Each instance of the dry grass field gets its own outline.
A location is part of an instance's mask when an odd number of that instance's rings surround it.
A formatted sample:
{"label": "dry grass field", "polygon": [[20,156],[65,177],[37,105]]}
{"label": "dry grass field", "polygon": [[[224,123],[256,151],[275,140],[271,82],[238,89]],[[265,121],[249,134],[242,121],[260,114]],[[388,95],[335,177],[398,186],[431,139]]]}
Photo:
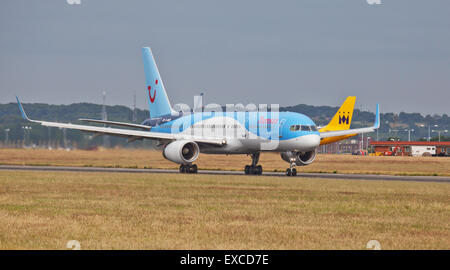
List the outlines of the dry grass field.
{"label": "dry grass field", "polygon": [[[163,158],[161,152],[152,150],[106,149],[94,151],[76,150],[72,151],[35,149],[0,149],[0,164],[19,165],[42,165],[75,166],[125,167],[130,168],[178,168],[178,165]],[[308,172],[353,173],[387,174],[392,175],[429,175],[450,176],[450,158],[444,157],[386,157],[339,155],[325,155],[317,155],[315,162],[309,166],[299,167],[299,171]],[[244,155],[211,155],[201,154],[197,162],[200,169],[224,170],[242,170],[245,165],[250,163],[251,158]],[[260,163],[266,171],[284,171],[289,165],[280,158],[279,154],[271,153],[262,153]]]}
{"label": "dry grass field", "polygon": [[365,249],[368,241],[374,239],[380,241],[382,249],[450,249],[450,184],[443,183],[398,182],[276,178],[252,176],[98,173],[0,171],[0,249],[65,249],[69,239],[81,242],[81,249]]}

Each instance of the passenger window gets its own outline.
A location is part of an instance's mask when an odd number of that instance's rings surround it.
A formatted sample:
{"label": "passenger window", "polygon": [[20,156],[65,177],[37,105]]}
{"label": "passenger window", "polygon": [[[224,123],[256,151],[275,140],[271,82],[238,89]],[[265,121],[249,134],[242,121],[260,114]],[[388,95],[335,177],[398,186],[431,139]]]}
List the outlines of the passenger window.
{"label": "passenger window", "polygon": [[302,125],[292,125],[291,127],[290,125],[290,130],[293,131],[317,131],[317,130],[316,126]]}
{"label": "passenger window", "polygon": [[290,128],[291,131],[299,131],[301,129],[301,125],[292,125]]}

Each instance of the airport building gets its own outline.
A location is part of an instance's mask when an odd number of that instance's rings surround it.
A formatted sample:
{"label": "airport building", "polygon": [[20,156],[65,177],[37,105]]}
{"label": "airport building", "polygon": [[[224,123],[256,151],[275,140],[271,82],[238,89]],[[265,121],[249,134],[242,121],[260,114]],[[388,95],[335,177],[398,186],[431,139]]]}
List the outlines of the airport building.
{"label": "airport building", "polygon": [[443,142],[431,141],[432,142],[424,141],[372,141],[369,145],[373,148],[373,152],[382,155],[410,156],[450,156],[450,141]]}
{"label": "airport building", "polygon": [[318,148],[318,153],[335,154],[355,154],[368,153],[364,149],[369,148],[372,137],[360,137],[355,139],[348,139],[328,144],[322,145]]}

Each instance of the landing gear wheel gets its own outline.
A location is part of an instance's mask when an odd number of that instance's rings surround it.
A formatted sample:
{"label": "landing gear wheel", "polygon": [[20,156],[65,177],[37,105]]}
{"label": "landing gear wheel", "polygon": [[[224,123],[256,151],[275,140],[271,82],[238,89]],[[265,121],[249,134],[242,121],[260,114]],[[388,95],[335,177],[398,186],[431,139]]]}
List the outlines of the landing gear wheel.
{"label": "landing gear wheel", "polygon": [[286,174],[287,176],[291,176],[292,174],[292,172],[290,168],[286,169]]}
{"label": "landing gear wheel", "polygon": [[292,173],[292,176],[296,176],[297,175],[297,171],[294,167],[291,171],[292,171],[291,175]]}
{"label": "landing gear wheel", "polygon": [[262,166],[257,164],[259,160],[260,153],[254,153],[256,154],[251,154],[252,160],[252,164],[250,165],[246,165],[244,169],[245,174],[247,175],[251,174],[252,175],[261,175],[263,171]]}
{"label": "landing gear wheel", "polygon": [[262,166],[260,165],[256,166],[246,165],[244,171],[246,175],[261,175],[263,171]]}
{"label": "landing gear wheel", "polygon": [[196,164],[195,164],[191,166],[190,167],[189,173],[195,173],[193,174],[197,173],[197,169],[198,169]]}
{"label": "landing gear wheel", "polygon": [[181,172],[179,173],[197,173],[198,169],[198,168],[196,164],[192,165],[190,164],[186,164],[188,165],[180,165],[179,171]]}
{"label": "landing gear wheel", "polygon": [[296,176],[297,174],[297,170],[294,168],[290,169],[292,168],[288,168],[287,170],[286,168],[286,175],[289,176]]}
{"label": "landing gear wheel", "polygon": [[246,165],[244,171],[246,175],[250,174],[250,168],[252,168],[248,165]]}
{"label": "landing gear wheel", "polygon": [[263,171],[262,168],[262,167],[263,166],[260,165],[256,166],[256,174],[261,175]]}

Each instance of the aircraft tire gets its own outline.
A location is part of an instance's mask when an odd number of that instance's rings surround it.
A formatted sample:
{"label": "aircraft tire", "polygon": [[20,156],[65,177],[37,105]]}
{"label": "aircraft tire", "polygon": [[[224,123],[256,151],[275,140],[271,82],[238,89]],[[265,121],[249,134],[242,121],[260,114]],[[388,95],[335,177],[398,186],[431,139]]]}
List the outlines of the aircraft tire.
{"label": "aircraft tire", "polygon": [[287,176],[291,176],[292,174],[292,172],[290,168],[286,169],[286,174]]}
{"label": "aircraft tire", "polygon": [[198,168],[196,164],[195,164],[191,166],[190,169],[190,173],[192,173],[196,174],[198,170]]}
{"label": "aircraft tire", "polygon": [[255,170],[256,168],[256,174],[261,175],[263,171],[262,167],[263,166],[260,165],[256,166]]}
{"label": "aircraft tire", "polygon": [[246,165],[244,171],[246,175],[250,174],[250,166],[248,165]]}

